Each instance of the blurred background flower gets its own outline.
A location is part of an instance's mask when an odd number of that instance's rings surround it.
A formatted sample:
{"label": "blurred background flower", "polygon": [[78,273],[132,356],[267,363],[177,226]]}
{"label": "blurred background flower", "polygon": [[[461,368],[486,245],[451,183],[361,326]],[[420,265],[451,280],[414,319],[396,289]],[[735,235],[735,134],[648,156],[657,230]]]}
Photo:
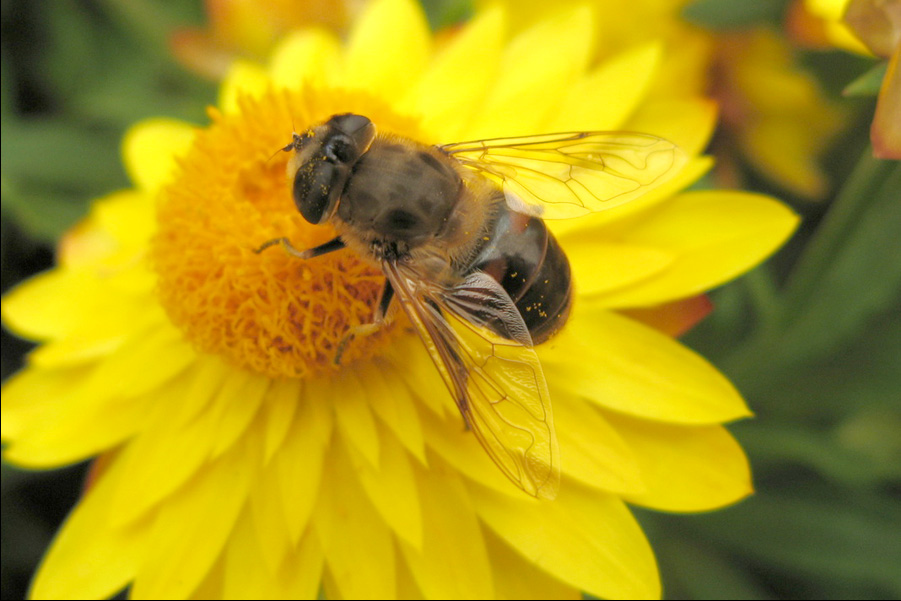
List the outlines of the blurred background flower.
{"label": "blurred background flower", "polygon": [[[836,93],[869,69],[869,59],[835,51],[799,52],[780,33],[791,9],[785,2],[737,3],[728,1],[658,2],[648,0],[629,12],[598,1],[598,61],[615,49],[663,38],[659,55],[670,80],[659,83],[673,115],[703,113],[712,94],[722,102],[723,124],[712,147],[722,166],[715,180],[783,195],[807,216],[804,231],[776,260],[711,295],[716,311],[684,339],[724,370],[748,398],[758,418],[734,428],[754,464],[758,495],[742,504],[713,515],[686,517],[644,511],[639,516],[657,553],[667,598],[898,598],[901,551],[891,533],[901,530],[898,501],[901,467],[898,358],[901,354],[901,248],[897,234],[901,229],[901,173],[896,163],[868,158],[865,126],[873,117],[872,101],[843,99]],[[89,199],[127,184],[118,160],[118,141],[125,128],[142,117],[159,114],[204,123],[204,106],[215,103],[215,87],[180,68],[171,49],[184,27],[207,31],[209,47],[228,50],[206,64],[217,74],[232,55],[243,57],[246,72],[288,26],[264,25],[246,35],[217,32],[216,18],[196,4],[92,3],[3,3],[2,116],[7,135],[3,147],[3,288],[50,264],[52,241],[84,213]],[[3,465],[3,597],[20,597],[46,542],[80,490],[80,472],[28,473]],[[432,27],[451,26],[468,8],[464,1],[425,3]],[[3,332],[3,378],[18,368],[26,344]],[[612,99],[600,108],[614,112],[619,103]],[[814,207],[804,202],[806,196],[825,200]],[[685,102],[674,101],[674,90],[684,94]],[[874,95],[882,76],[867,88]],[[340,20],[324,23],[342,30]]]}
{"label": "blurred background flower", "polygon": [[358,0],[318,0],[314,2],[300,2],[292,0],[281,0],[265,2],[258,0],[207,0],[204,4],[206,20],[203,27],[189,27],[181,28],[172,33],[170,40],[173,54],[182,64],[201,75],[214,79],[221,79],[235,60],[243,59],[263,61],[267,57],[279,39],[290,32],[303,27],[319,26],[342,32],[363,3]]}
{"label": "blurred background flower", "polygon": [[790,35],[799,43],[814,48],[827,48],[832,46],[876,59],[876,64],[845,88],[845,95],[879,96],[871,127],[871,139],[874,157],[888,159],[901,159],[901,50],[901,2],[895,0],[797,0],[789,13],[787,24]]}

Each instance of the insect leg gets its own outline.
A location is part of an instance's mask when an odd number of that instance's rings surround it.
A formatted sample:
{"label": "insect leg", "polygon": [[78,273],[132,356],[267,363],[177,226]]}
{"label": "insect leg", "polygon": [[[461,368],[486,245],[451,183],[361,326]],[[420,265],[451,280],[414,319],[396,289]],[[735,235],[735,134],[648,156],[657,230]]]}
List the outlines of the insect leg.
{"label": "insect leg", "polygon": [[389,280],[386,279],[380,298],[380,299],[374,318],[374,322],[379,323],[384,322],[391,302],[394,296],[394,290]]}
{"label": "insect leg", "polygon": [[343,354],[347,346],[354,337],[361,336],[367,336],[376,332],[389,321],[388,313],[394,294],[394,290],[389,280],[386,280],[373,319],[371,323],[351,327],[339,343],[334,361],[336,365],[339,365]]}
{"label": "insect leg", "polygon": [[315,247],[301,251],[294,247],[287,238],[283,237],[273,239],[264,243],[259,247],[252,251],[258,254],[268,248],[279,244],[288,253],[302,259],[310,259],[316,257],[345,248],[346,244],[339,236],[329,241]]}

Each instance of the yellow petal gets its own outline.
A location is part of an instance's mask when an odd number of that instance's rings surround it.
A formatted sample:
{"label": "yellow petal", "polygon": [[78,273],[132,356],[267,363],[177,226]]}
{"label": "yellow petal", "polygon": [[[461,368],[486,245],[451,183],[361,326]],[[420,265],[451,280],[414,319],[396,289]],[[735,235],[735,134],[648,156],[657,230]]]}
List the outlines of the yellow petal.
{"label": "yellow petal", "polygon": [[555,16],[542,21],[519,34],[506,45],[497,78],[483,105],[479,107],[475,121],[466,129],[465,136],[472,139],[531,134],[547,130],[547,123],[569,87],[582,75],[589,61],[594,43],[590,9],[586,5],[565,9]]}
{"label": "yellow petal", "polygon": [[262,598],[275,598],[269,590],[274,576],[262,558],[260,544],[255,531],[249,509],[245,509],[237,520],[223,553],[223,570],[222,597],[229,599],[248,599],[258,596]]}
{"label": "yellow petal", "polygon": [[376,599],[393,599],[396,595],[395,564],[394,544],[391,532],[382,520],[360,485],[353,467],[341,444],[332,447],[327,458],[321,492],[314,514],[315,530],[321,542],[329,571],[342,598],[353,599],[369,598]]}
{"label": "yellow petal", "polygon": [[[124,524],[137,519],[165,500],[203,468],[217,439],[218,414],[211,411],[203,412],[198,418],[185,423],[172,419],[170,411],[160,411],[143,432],[129,443],[122,453],[122,460],[134,478],[132,482],[118,490],[111,509],[113,522]],[[169,403],[190,402],[192,386],[189,381],[196,374],[192,374],[183,384],[177,383],[165,397]],[[203,391],[202,396],[211,397],[216,394],[216,389]]]}
{"label": "yellow petal", "polygon": [[259,544],[259,549],[254,551],[262,560],[262,572],[272,575],[277,574],[290,550],[294,545],[285,526],[287,518],[281,496],[281,487],[278,470],[273,463],[261,470],[251,488],[249,508],[255,542]]}
{"label": "yellow petal", "polygon": [[273,83],[278,86],[295,89],[308,85],[320,87],[333,84],[341,79],[341,45],[337,37],[330,31],[314,27],[295,32],[284,38],[274,50],[270,63],[269,72]]}
{"label": "yellow petal", "polygon": [[[64,368],[92,362],[115,351],[127,336],[123,333],[114,334],[110,332],[90,332],[83,336],[71,336],[64,339],[44,343],[29,355],[29,359],[33,366],[47,369]],[[96,336],[91,334],[101,334]]]}
{"label": "yellow petal", "polygon": [[[173,382],[167,390],[150,393],[168,400],[169,404],[155,413],[141,433],[133,439],[123,451],[123,459],[127,464],[129,472],[141,475],[128,486],[123,487],[117,492],[112,509],[115,523],[127,523],[138,518],[164,500],[193,476],[211,455],[219,440],[221,409],[213,406],[204,411],[218,396],[233,369],[217,358],[198,361],[182,378]],[[173,413],[172,406],[180,407],[181,411]]]}
{"label": "yellow petal", "polygon": [[41,340],[52,340],[33,351],[30,357],[31,364],[47,368],[72,366],[94,361],[110,354],[117,349],[136,331],[154,328],[154,324],[165,324],[165,315],[159,306],[147,303],[149,290],[136,294],[121,289],[119,278],[97,279],[83,268],[73,269],[62,268],[43,273],[20,285],[3,299],[2,309],[4,322],[14,332],[24,337]]}
{"label": "yellow petal", "polygon": [[424,410],[421,415],[427,443],[430,449],[462,475],[502,493],[513,495],[524,494],[510,482],[492,461],[471,432],[465,430],[465,426],[459,414],[446,420],[442,420]]}
{"label": "yellow petal", "polygon": [[131,189],[114,192],[92,202],[88,216],[63,236],[58,247],[59,264],[70,268],[84,266],[102,266],[106,273],[137,267],[147,267],[143,264],[137,265],[146,251],[147,244],[156,229],[155,204],[152,195]]}
{"label": "yellow petal", "polygon": [[[121,299],[85,293],[85,285],[92,280],[85,278],[84,272],[66,269],[56,269],[39,274],[20,284],[2,298],[2,319],[5,326],[16,335],[34,340],[43,340],[64,337],[78,328],[85,316],[105,314],[107,310],[115,312],[119,306],[130,304],[117,302]],[[90,321],[101,321],[95,318]]]}
{"label": "yellow petal", "polygon": [[[413,398],[406,388],[395,383],[404,379],[393,365],[378,365],[360,367],[360,379],[369,398],[370,406],[379,419],[384,423],[411,454],[424,464],[425,460],[425,445],[422,428]],[[395,382],[394,386],[388,383]]]}
{"label": "yellow petal", "polygon": [[200,471],[181,489],[174,494],[160,507],[147,544],[147,556],[139,570],[131,590],[132,597],[138,599],[185,598],[201,583],[221,552],[247,498],[250,484],[254,478],[260,462],[261,436],[249,436]]}
{"label": "yellow petal", "polygon": [[642,493],[625,495],[626,501],[665,511],[694,512],[715,509],[735,502],[752,493],[751,474],[744,452],[728,431],[723,426],[708,426],[690,427],[656,423],[610,413],[609,421],[629,444],[639,463],[643,480],[648,488]]}
{"label": "yellow petal", "polygon": [[406,563],[400,555],[399,549],[397,552],[398,557],[397,564],[397,591],[398,599],[417,600],[425,599],[425,597],[419,589],[411,572]]}
{"label": "yellow petal", "polygon": [[657,33],[667,42],[660,67],[654,79],[649,95],[659,99],[672,99],[706,94],[711,86],[711,66],[713,54],[716,49],[714,45],[714,36],[684,22],[678,13],[684,5],[677,2],[671,2],[662,9],[672,14],[657,18],[665,31]]}
{"label": "yellow petal", "polygon": [[318,541],[312,532],[307,532],[294,549],[287,557],[277,576],[276,582],[285,593],[281,595],[274,595],[274,598],[294,599],[311,599],[319,596],[324,562],[324,557]]}
{"label": "yellow petal", "polygon": [[422,128],[436,136],[434,142],[443,143],[461,139],[465,125],[473,114],[479,110],[483,98],[497,74],[504,34],[504,14],[498,9],[492,8],[481,12],[460,31],[432,62],[417,86],[410,91],[402,104],[410,113],[423,115]]}
{"label": "yellow petal", "polygon": [[[196,351],[187,341],[183,340],[181,332],[169,323],[162,326],[152,325],[146,329],[132,334],[129,339],[118,348],[117,352],[103,359],[84,384],[84,388],[99,396],[127,398],[151,392],[172,379],[193,364],[197,356]],[[165,357],[166,361],[160,361],[160,357]]]}
{"label": "yellow petal", "polygon": [[502,599],[583,599],[579,589],[568,585],[552,577],[545,572],[536,568],[513,550],[491,531],[486,529],[483,534],[489,554],[494,579],[496,598]]}
{"label": "yellow petal", "polygon": [[272,465],[277,473],[286,520],[286,527],[292,542],[296,544],[306,527],[319,493],[324,459],[332,434],[332,425],[329,413],[321,410],[316,406],[327,401],[327,397],[315,394],[321,389],[309,380],[305,388],[305,397],[298,407],[293,422],[282,447],[272,459]]}
{"label": "yellow petal", "polygon": [[381,447],[380,460],[377,469],[367,463],[358,453],[353,453],[357,449],[352,444],[348,444],[355,470],[366,493],[381,516],[398,536],[418,549],[422,543],[422,514],[413,471],[408,457],[403,448],[392,434],[381,428]]}
{"label": "yellow petal", "polygon": [[263,68],[256,64],[248,61],[236,60],[231,65],[220,86],[219,92],[218,105],[222,112],[228,114],[238,113],[239,107],[239,100],[242,96],[257,97],[261,95],[271,83],[268,73]]}
{"label": "yellow petal", "polygon": [[583,302],[576,304],[569,322],[559,335],[537,348],[550,389],[560,388],[590,400],[602,407],[654,420],[688,424],[712,424],[748,416],[749,412],[738,392],[725,377],[704,359],[676,341],[648,327],[625,317]]}
{"label": "yellow petal", "polygon": [[212,449],[212,456],[217,457],[232,446],[237,438],[242,435],[255,416],[265,397],[271,381],[268,377],[243,370],[233,370],[229,375],[214,403],[218,417],[217,431],[215,443]]}
{"label": "yellow petal", "polygon": [[212,599],[219,599],[223,598],[223,589],[225,557],[221,555],[214,565],[209,571],[203,580],[194,590],[188,600],[205,601]]}
{"label": "yellow petal", "polygon": [[797,226],[799,219],[787,206],[765,196],[743,192],[717,191],[704,191],[683,194],[657,207],[637,221],[612,226],[609,235],[627,243],[657,247],[677,255],[675,262],[658,276],[598,297],[598,302],[615,307],[648,306],[695,295],[726,282],[758,264],[785,242]]}
{"label": "yellow petal", "polygon": [[217,356],[202,354],[198,355],[192,368],[191,381],[181,404],[171,409],[170,419],[174,424],[185,425],[207,408],[222,386],[233,367]]}
{"label": "yellow petal", "polygon": [[66,520],[37,571],[29,596],[34,599],[109,598],[124,588],[134,577],[147,552],[147,544],[151,523],[150,518],[121,527],[111,526],[109,509],[115,489],[130,477],[121,461],[113,459]]}
{"label": "yellow petal", "polygon": [[812,128],[810,123],[799,119],[799,115],[790,115],[782,116],[772,115],[744,131],[740,139],[740,144],[748,159],[755,167],[791,191],[813,198],[822,198],[828,191],[828,178],[819,165],[813,136],[819,131]]}
{"label": "yellow petal", "polygon": [[653,554],[643,533],[629,511],[618,497],[584,489],[572,482],[564,482],[556,499],[551,502],[511,498],[476,485],[471,486],[476,510],[486,526],[517,551],[529,562],[567,584],[598,597],[617,599],[637,599],[660,598],[660,583]]}
{"label": "yellow petal", "polygon": [[0,430],[4,442],[19,438],[35,428],[32,424],[42,422],[45,415],[52,415],[61,406],[58,399],[67,393],[84,379],[89,372],[89,368],[79,367],[62,369],[25,369],[15,374],[4,382],[0,399]]}
{"label": "yellow petal", "polygon": [[157,118],[142,121],[133,126],[126,132],[122,145],[123,157],[126,169],[133,183],[145,193],[154,194],[165,184],[171,181],[177,167],[176,159],[186,153],[195,137],[195,128],[186,123],[172,119]]}
{"label": "yellow petal", "polygon": [[332,382],[333,405],[337,426],[347,440],[357,448],[365,459],[374,467],[379,466],[379,439],[376,423],[361,382],[351,370],[343,370]]}
{"label": "yellow petal", "polygon": [[452,415],[460,415],[450,394],[447,390],[424,346],[416,336],[404,336],[397,339],[386,352],[386,356],[393,365],[402,367],[394,372],[399,373],[408,388],[418,401],[417,405],[426,407],[434,414],[442,418]]}
{"label": "yellow petal", "polygon": [[143,425],[155,406],[153,397],[133,398],[122,400],[99,394],[83,384],[89,375],[83,370],[48,370],[26,369],[4,383],[2,398],[3,436],[9,443],[4,452],[5,459],[18,465],[36,468],[56,467],[82,460],[112,447],[131,436]]}
{"label": "yellow petal", "polygon": [[651,133],[676,143],[691,157],[700,154],[707,145],[716,123],[717,110],[713,101],[700,98],[691,98],[679,99],[667,98],[663,100],[654,100],[643,103],[627,122],[625,126],[627,130]]}
{"label": "yellow petal", "polygon": [[317,597],[323,566],[323,556],[314,535],[308,532],[301,540],[296,550],[291,550],[285,557],[281,567],[273,573],[261,559],[260,550],[265,548],[268,541],[258,539],[251,520],[246,514],[239,520],[226,548],[224,562],[222,592],[215,598],[236,599],[311,599]]}
{"label": "yellow petal", "polygon": [[551,120],[548,131],[571,131],[622,130],[625,119],[635,111],[640,101],[645,95],[653,78],[657,72],[663,49],[659,43],[649,43],[630,49],[606,60],[588,75],[571,85]]}
{"label": "yellow petal", "polygon": [[424,533],[421,549],[416,549],[404,541],[400,541],[401,551],[419,588],[427,598],[440,599],[487,599],[494,598],[491,570],[480,527],[467,492],[458,476],[439,461],[432,469],[417,468],[417,479],[422,500]]}
{"label": "yellow petal", "polygon": [[553,233],[557,236],[566,252],[579,252],[568,241],[568,235],[580,235],[580,240],[596,244],[600,243],[607,244],[623,244],[622,240],[616,241],[604,238],[605,232],[599,229],[611,223],[628,220],[641,213],[663,202],[668,201],[677,193],[699,180],[713,165],[712,157],[691,157],[678,173],[671,180],[625,204],[617,206],[614,210],[605,210],[574,219],[551,220],[546,222]]}
{"label": "yellow petal", "polygon": [[585,227],[561,238],[560,242],[566,253],[570,263],[574,285],[578,295],[593,295],[616,291],[624,287],[644,281],[658,275],[674,262],[674,256],[666,251],[645,246],[631,245],[606,240],[597,235],[597,231]]}
{"label": "yellow petal", "polygon": [[431,35],[424,15],[419,5],[411,0],[374,0],[367,5],[355,24],[349,39],[345,58],[346,72],[345,81],[351,86],[385,99],[399,99],[407,89],[415,85],[426,65],[431,41]]}
{"label": "yellow petal", "polygon": [[634,493],[643,492],[645,488],[638,463],[630,447],[600,413],[577,397],[560,389],[553,391],[553,411],[560,449],[562,470],[566,475],[596,488],[619,493],[629,492]]}
{"label": "yellow petal", "polygon": [[264,437],[264,463],[268,463],[284,441],[299,401],[302,389],[300,380],[287,379],[274,380],[263,406],[265,416]]}

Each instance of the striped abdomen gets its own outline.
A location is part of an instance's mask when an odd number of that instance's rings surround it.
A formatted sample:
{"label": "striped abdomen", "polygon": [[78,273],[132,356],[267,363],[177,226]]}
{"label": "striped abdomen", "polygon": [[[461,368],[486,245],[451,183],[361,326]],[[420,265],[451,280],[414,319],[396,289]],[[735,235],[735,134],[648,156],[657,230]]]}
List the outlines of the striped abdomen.
{"label": "striped abdomen", "polygon": [[564,325],[569,314],[572,300],[572,281],[569,263],[564,253],[541,219],[516,212],[502,204],[494,224],[486,237],[490,239],[477,255],[471,267],[485,272],[502,285],[516,305],[531,335],[534,344],[539,344],[549,339]]}

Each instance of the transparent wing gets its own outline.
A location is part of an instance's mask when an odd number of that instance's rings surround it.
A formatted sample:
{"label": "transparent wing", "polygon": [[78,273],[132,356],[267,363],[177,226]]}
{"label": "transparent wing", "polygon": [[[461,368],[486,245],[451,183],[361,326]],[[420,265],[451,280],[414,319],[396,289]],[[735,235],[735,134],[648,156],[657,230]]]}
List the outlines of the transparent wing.
{"label": "transparent wing", "polygon": [[589,213],[608,209],[633,200],[670,180],[687,161],[687,155],[672,142],[647,134],[627,132],[572,132],[496,139],[449,144],[438,147],[466,166],[500,184],[512,209],[543,218],[558,219],[576,217]]}
{"label": "transparent wing", "polygon": [[407,267],[385,262],[383,267],[405,312],[409,317],[452,395],[466,423],[491,458],[508,478],[524,491],[532,496],[550,499],[556,497],[560,476],[559,456],[547,385],[527,328],[510,297],[496,281],[480,271],[470,275],[462,284],[450,289],[426,282]]}

